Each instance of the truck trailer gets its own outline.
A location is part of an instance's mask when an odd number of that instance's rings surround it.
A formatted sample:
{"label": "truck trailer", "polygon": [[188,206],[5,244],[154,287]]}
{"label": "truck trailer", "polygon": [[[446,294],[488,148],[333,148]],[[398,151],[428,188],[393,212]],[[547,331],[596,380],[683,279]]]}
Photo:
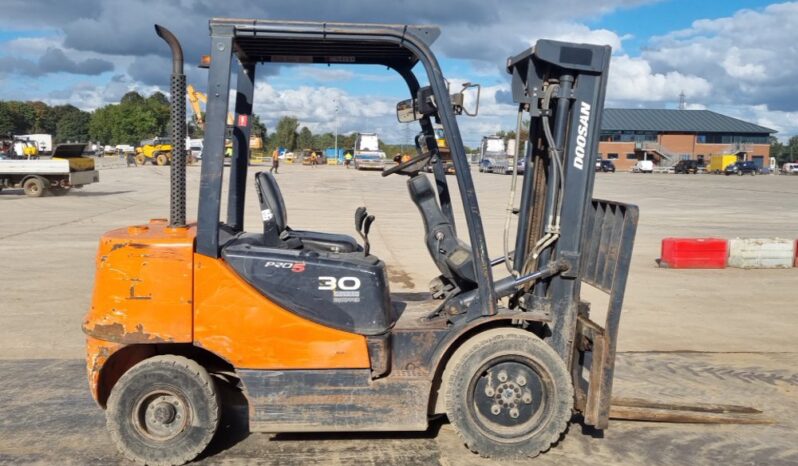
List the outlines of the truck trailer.
{"label": "truck trailer", "polygon": [[80,188],[87,184],[99,182],[99,173],[95,168],[93,159],[83,155],[85,144],[60,144],[54,149],[52,158],[33,160],[29,160],[23,157],[11,157],[0,159],[0,189],[7,188],[22,188],[26,195],[32,197],[40,197],[49,192],[56,195],[65,194],[72,188]]}

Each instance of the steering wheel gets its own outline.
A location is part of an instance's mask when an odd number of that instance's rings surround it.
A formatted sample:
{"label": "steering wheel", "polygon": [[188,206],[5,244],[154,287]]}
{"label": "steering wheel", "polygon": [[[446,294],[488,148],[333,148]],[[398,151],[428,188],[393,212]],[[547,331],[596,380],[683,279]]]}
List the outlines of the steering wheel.
{"label": "steering wheel", "polygon": [[423,153],[405,162],[399,164],[390,168],[383,170],[382,175],[384,177],[388,176],[395,173],[403,171],[408,168],[424,160],[432,157],[432,152],[425,154]]}

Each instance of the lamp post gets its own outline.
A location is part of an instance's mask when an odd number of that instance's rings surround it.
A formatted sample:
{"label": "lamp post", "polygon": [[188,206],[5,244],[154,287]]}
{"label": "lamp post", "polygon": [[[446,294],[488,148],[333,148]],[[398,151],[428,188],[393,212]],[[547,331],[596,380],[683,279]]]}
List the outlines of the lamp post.
{"label": "lamp post", "polygon": [[339,109],[337,99],[335,101],[335,138],[334,136],[335,144],[334,142],[335,148],[335,154],[336,162],[337,164],[339,158],[338,147],[338,111]]}

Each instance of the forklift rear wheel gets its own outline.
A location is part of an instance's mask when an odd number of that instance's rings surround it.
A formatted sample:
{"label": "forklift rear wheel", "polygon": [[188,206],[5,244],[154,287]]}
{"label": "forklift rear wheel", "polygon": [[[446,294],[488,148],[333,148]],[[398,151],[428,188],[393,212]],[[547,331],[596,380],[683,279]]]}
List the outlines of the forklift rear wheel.
{"label": "forklift rear wheel", "polygon": [[147,159],[143,154],[137,154],[135,157],[135,161],[136,165],[141,166],[142,166],[146,163]]}
{"label": "forklift rear wheel", "polygon": [[112,390],[108,400],[106,416],[108,429],[119,450],[128,458],[141,463],[171,465],[183,464],[196,458],[207,446],[216,432],[221,414],[218,396],[213,380],[206,370],[194,361],[181,356],[163,355],[145,360],[137,364],[122,376]]}
{"label": "forklift rear wheel", "polygon": [[168,164],[169,162],[167,155],[159,152],[155,154],[155,160],[157,165],[160,166],[164,166]]}
{"label": "forklift rear wheel", "polygon": [[31,177],[26,180],[23,184],[23,190],[26,195],[30,197],[42,197],[46,190],[45,184],[41,178],[35,177]]}
{"label": "forklift rear wheel", "polygon": [[565,364],[552,348],[530,332],[513,328],[501,328],[485,331],[466,342],[453,356],[446,368],[446,411],[450,421],[471,450],[484,457],[505,458],[533,457],[549,449],[560,437],[565,430],[572,415],[573,395],[572,382]]}

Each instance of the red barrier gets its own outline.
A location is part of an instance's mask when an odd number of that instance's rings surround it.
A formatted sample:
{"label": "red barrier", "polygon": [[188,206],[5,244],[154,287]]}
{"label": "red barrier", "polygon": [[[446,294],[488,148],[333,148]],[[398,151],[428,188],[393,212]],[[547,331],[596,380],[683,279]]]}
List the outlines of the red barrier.
{"label": "red barrier", "polygon": [[660,267],[679,268],[713,269],[726,267],[728,252],[728,240],[717,238],[663,238],[661,248],[661,256],[658,262]]}

